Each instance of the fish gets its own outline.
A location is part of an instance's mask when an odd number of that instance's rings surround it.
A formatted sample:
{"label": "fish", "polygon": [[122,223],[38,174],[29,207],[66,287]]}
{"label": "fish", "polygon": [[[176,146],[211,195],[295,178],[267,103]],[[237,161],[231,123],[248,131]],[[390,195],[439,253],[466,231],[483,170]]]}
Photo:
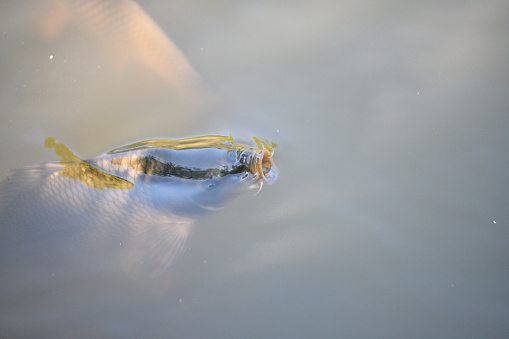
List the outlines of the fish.
{"label": "fish", "polygon": [[151,72],[166,81],[176,90],[182,94],[198,91],[202,85],[202,79],[179,49],[168,36],[136,2],[131,0],[46,0],[37,25],[40,35],[47,40],[51,40],[60,35],[67,26],[72,25],[78,27],[100,43],[109,52],[112,64],[118,69],[122,69],[132,62],[143,66]]}
{"label": "fish", "polygon": [[[276,143],[252,137],[257,146],[252,147],[236,143],[232,136],[209,135],[184,139],[158,139],[142,141],[113,149],[101,155],[85,160],[76,155],[63,143],[57,143],[54,137],[48,137],[43,145],[48,149],[53,149],[60,161],[35,164],[13,171],[0,185],[0,243],[3,248],[10,247],[10,253],[22,251],[18,245],[23,244],[27,249],[46,238],[50,243],[47,248],[62,247],[62,240],[53,234],[65,233],[77,244],[101,242],[111,244],[121,244],[126,250],[118,259],[129,276],[150,279],[164,276],[185,251],[187,243],[194,230],[196,221],[202,216],[222,208],[227,202],[250,190],[260,190],[264,184],[274,184],[279,176],[273,158]],[[41,220],[49,221],[42,225]]]}

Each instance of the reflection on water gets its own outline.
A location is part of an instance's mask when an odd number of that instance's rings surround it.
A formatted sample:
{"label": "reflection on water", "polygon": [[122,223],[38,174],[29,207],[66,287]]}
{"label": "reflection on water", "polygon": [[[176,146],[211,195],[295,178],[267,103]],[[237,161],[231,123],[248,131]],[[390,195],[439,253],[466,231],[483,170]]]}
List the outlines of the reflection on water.
{"label": "reflection on water", "polygon": [[159,76],[170,83],[177,90],[181,92],[189,91],[199,84],[200,78],[180,51],[152,19],[132,0],[114,1],[60,0],[45,1],[45,8],[41,12],[39,20],[39,29],[42,36],[46,39],[52,39],[61,34],[67,25],[77,25],[90,34],[104,45],[111,57],[113,66],[120,69],[126,67],[128,63],[132,61],[140,63]]}
{"label": "reflection on water", "polygon": [[[119,55],[115,53],[122,32],[102,32],[100,26],[88,27],[78,15],[69,18],[54,37],[46,40],[41,33],[41,6],[35,1],[9,1],[0,4],[0,174],[38,162],[61,160],[40,149],[47,136],[53,136],[85,159],[136,141],[170,137],[176,139],[202,135],[235,135],[239,142],[254,134],[279,143],[278,167],[283,174],[275,186],[265,187],[260,193],[239,195],[220,211],[198,218],[195,231],[178,264],[171,267],[170,289],[146,289],[127,258],[143,258],[128,240],[131,233],[111,232],[109,225],[80,233],[80,222],[91,216],[73,214],[71,226],[54,238],[66,210],[54,210],[55,224],[27,212],[25,218],[33,232],[22,233],[0,250],[7,268],[1,272],[0,326],[2,334],[32,337],[246,337],[424,337],[505,337],[509,330],[509,272],[505,259],[509,257],[507,146],[509,67],[507,0],[441,2],[364,0],[355,2],[330,0],[279,2],[239,1],[136,1],[164,33],[172,39],[215,94],[224,100],[223,107],[199,90],[188,95],[142,62],[134,44]],[[31,206],[31,195],[8,212],[41,211],[41,206]],[[100,192],[127,192],[137,188],[136,181],[130,190],[104,189]],[[154,170],[159,173],[165,167],[154,161]],[[107,0],[96,4],[128,4]],[[262,159],[262,174],[270,171]],[[120,239],[108,239],[107,234],[116,234]],[[155,238],[150,231],[140,237]],[[63,5],[85,3],[71,0]]]}

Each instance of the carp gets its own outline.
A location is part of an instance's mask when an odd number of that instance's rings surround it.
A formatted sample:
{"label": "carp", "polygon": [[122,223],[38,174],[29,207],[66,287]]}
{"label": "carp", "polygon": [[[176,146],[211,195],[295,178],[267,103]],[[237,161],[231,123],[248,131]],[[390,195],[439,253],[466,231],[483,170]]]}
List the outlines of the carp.
{"label": "carp", "polygon": [[[33,241],[52,233],[71,232],[79,242],[99,239],[130,246],[129,255],[123,258],[124,265],[131,272],[152,277],[160,276],[180,257],[193,230],[196,221],[200,216],[223,207],[227,202],[242,193],[254,189],[260,190],[263,184],[272,184],[277,180],[278,172],[273,160],[274,149],[278,144],[252,137],[258,146],[251,147],[236,143],[232,136],[204,136],[179,140],[159,139],[139,142],[111,150],[99,156],[85,160],[77,156],[62,143],[57,143],[53,137],[45,139],[45,147],[53,149],[60,160],[54,163],[45,163],[29,166],[13,172],[0,186],[1,238],[4,244],[7,235],[16,234],[23,237],[25,244],[27,233],[34,235]],[[9,244],[16,244],[16,240],[10,239]],[[19,210],[26,211],[20,216]]]}

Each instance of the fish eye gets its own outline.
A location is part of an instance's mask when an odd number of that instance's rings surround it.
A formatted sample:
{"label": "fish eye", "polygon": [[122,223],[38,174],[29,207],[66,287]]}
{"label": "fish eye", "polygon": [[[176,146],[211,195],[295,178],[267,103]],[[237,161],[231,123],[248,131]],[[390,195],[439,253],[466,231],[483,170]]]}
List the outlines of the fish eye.
{"label": "fish eye", "polygon": [[212,190],[216,188],[218,184],[219,183],[215,180],[208,180],[204,182],[204,188],[207,190]]}

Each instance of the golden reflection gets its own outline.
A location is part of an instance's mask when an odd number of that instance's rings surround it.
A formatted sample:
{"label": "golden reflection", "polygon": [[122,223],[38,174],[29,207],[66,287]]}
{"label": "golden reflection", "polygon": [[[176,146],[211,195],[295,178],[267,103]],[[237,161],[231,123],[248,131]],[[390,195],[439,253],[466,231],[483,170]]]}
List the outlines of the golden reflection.
{"label": "golden reflection", "polygon": [[275,143],[267,140],[263,141],[258,138],[253,136],[253,139],[258,147],[255,148],[236,143],[232,136],[226,136],[211,135],[175,140],[167,139],[158,139],[143,141],[114,149],[108,152],[108,154],[114,154],[129,151],[146,149],[151,148],[158,148],[180,150],[206,148],[215,148],[230,151],[247,151],[260,152],[267,150],[272,154],[274,149],[279,146]]}
{"label": "golden reflection", "polygon": [[56,155],[60,157],[59,163],[65,168],[58,173],[58,175],[79,181],[89,186],[100,190],[105,188],[122,189],[131,189],[134,185],[132,182],[104,172],[94,167],[86,161],[78,157],[62,143],[56,143],[54,137],[48,137],[45,141],[45,147],[54,149]]}

